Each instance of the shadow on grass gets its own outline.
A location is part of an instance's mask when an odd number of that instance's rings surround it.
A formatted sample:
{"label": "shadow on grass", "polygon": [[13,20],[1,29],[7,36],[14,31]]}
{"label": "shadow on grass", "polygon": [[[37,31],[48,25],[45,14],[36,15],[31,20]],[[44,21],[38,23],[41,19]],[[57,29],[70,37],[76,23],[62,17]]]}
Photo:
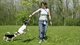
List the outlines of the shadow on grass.
{"label": "shadow on grass", "polygon": [[31,38],[33,39],[27,39],[22,42],[30,42],[36,38]]}
{"label": "shadow on grass", "polygon": [[[17,41],[24,40],[21,42],[29,42],[33,41],[36,37],[33,38],[28,39],[24,39],[26,40],[19,38],[21,39],[16,39],[13,41]],[[45,39],[46,40],[50,37],[48,36],[46,36]]]}
{"label": "shadow on grass", "polygon": [[19,41],[23,39],[21,39],[16,39],[13,41]]}
{"label": "shadow on grass", "polygon": [[43,39],[47,40],[49,37],[47,36]]}

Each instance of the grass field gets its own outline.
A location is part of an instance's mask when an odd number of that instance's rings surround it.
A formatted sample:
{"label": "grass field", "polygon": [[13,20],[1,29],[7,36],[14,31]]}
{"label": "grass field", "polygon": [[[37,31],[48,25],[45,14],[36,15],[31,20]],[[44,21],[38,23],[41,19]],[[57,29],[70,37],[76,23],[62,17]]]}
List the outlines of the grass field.
{"label": "grass field", "polygon": [[[47,33],[48,38],[45,43],[44,41],[41,45],[80,45],[80,27],[78,26],[49,26],[48,28],[48,32]],[[20,26],[0,26],[0,45],[40,45],[38,42],[39,41],[38,37],[39,33],[38,35],[39,30],[38,32],[38,26],[28,26],[29,30],[26,34],[22,35],[17,37],[14,41],[8,42],[3,41],[3,36],[6,32],[10,32],[13,33],[17,31]]]}

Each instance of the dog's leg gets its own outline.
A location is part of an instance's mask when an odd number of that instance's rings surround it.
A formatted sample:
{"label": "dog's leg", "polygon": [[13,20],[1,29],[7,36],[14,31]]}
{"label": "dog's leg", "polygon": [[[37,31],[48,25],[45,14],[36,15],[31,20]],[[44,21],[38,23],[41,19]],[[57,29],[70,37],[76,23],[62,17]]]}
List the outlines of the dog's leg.
{"label": "dog's leg", "polygon": [[9,38],[7,36],[5,40],[7,43],[9,40]]}
{"label": "dog's leg", "polygon": [[4,36],[3,39],[4,40],[7,38]]}
{"label": "dog's leg", "polygon": [[15,40],[14,39],[14,38],[15,37],[11,38],[11,41]]}

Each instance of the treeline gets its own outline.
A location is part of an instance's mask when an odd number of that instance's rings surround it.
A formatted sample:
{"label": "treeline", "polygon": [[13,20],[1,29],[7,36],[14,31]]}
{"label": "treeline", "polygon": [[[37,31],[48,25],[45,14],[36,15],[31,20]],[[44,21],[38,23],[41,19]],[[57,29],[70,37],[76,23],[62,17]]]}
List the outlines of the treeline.
{"label": "treeline", "polygon": [[[63,27],[63,25],[66,26],[80,26],[80,0],[0,0],[0,25],[19,25],[23,23],[24,21],[25,20],[29,18],[27,17],[40,7],[40,2],[45,1],[48,3],[48,6],[51,12],[51,14],[53,25],[54,26],[62,25]],[[38,13],[36,14],[34,15],[36,16],[33,16],[30,22],[30,25],[38,25],[38,23],[39,13]]]}

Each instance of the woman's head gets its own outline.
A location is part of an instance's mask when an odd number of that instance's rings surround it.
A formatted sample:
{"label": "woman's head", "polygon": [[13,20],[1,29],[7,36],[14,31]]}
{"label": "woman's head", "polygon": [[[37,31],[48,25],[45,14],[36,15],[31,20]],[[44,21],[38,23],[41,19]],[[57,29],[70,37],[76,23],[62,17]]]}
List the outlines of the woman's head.
{"label": "woman's head", "polygon": [[48,8],[47,5],[47,3],[45,2],[41,2],[41,8]]}

